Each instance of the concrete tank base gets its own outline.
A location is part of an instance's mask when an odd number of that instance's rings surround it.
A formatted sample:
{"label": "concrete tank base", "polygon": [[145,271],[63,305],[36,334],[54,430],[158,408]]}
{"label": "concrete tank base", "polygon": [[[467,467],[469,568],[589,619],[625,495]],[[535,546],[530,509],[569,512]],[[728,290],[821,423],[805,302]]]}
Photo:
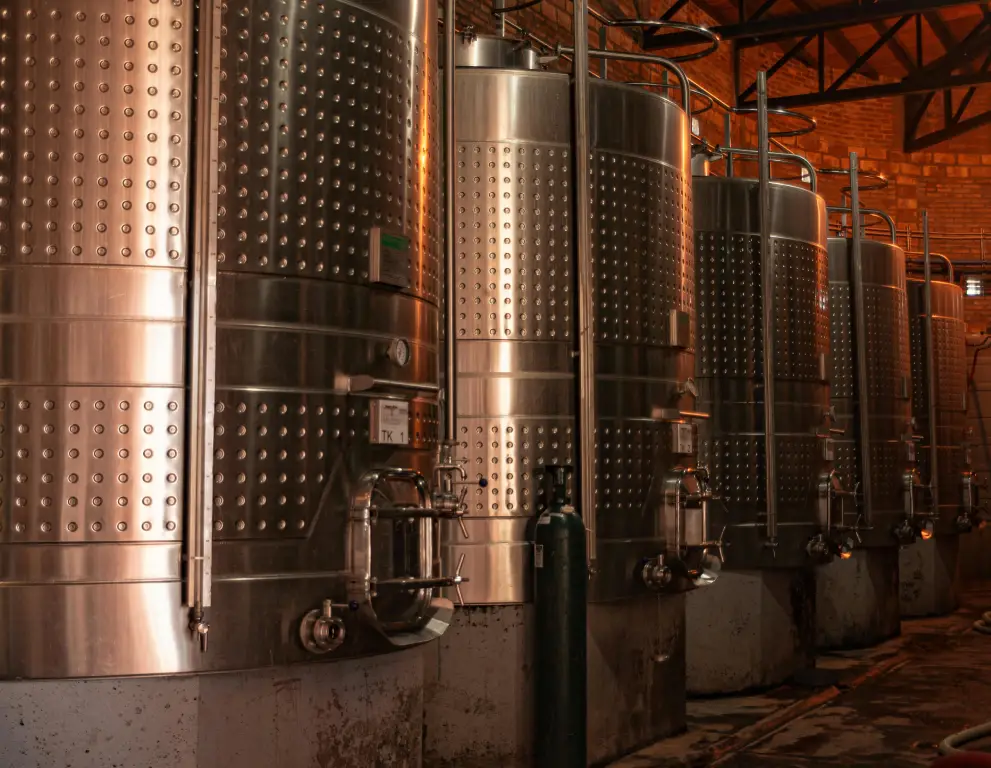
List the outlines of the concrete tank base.
{"label": "concrete tank base", "polygon": [[75,768],[137,767],[144,768],[275,768],[366,768],[377,765],[416,768],[420,765],[422,729],[422,651],[416,649],[360,660],[201,676],[10,682],[0,683],[0,764],[6,768],[71,765]]}
{"label": "concrete tank base", "polygon": [[960,542],[960,536],[950,535],[918,541],[900,551],[901,615],[907,617],[942,615],[956,609],[958,605],[956,576]]}
{"label": "concrete tank base", "polygon": [[519,768],[533,764],[533,650],[531,634],[533,605],[521,605],[456,608],[452,624],[440,640],[425,647],[424,768],[457,768],[464,765],[479,768]]}
{"label": "concrete tank base", "polygon": [[685,595],[677,594],[656,596],[650,595],[608,603],[589,604],[588,611],[588,756],[590,764],[600,764],[683,730],[686,723],[685,660]]}
{"label": "concrete tank base", "polygon": [[837,560],[816,569],[817,612],[816,617],[818,647],[822,649],[847,649],[868,647],[900,634],[899,573],[898,549],[894,547],[856,549],[848,560]]}
{"label": "concrete tank base", "polygon": [[726,694],[777,685],[803,669],[814,666],[815,582],[809,569],[723,571],[715,583],[688,593],[686,609],[689,642],[687,650],[687,688],[690,695]]}
{"label": "concrete tank base", "polygon": [[[439,641],[425,648],[425,693],[424,768],[531,768],[533,759],[533,668],[532,605],[458,608],[451,627]],[[598,764],[630,752],[685,728],[685,632],[683,595],[649,596],[588,606],[588,763]]]}

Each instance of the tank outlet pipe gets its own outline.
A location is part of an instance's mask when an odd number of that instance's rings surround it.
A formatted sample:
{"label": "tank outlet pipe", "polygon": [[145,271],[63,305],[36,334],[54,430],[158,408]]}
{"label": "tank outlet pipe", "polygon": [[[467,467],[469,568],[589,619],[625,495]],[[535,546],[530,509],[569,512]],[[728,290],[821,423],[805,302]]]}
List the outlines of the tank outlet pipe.
{"label": "tank outlet pipe", "polygon": [[[732,149],[732,111],[727,111],[724,116],[724,146],[728,149]],[[732,178],[734,175],[734,163],[732,154],[731,153],[726,156],[725,173],[727,178]]]}
{"label": "tank outlet pipe", "polygon": [[190,304],[190,437],[186,540],[187,571],[185,603],[189,610],[189,629],[202,650],[206,652],[209,627],[205,610],[211,606],[212,568],[214,418],[216,384],[217,263],[218,203],[221,1],[211,0],[203,6],[198,35],[200,74],[197,80],[196,152],[195,157],[198,181],[194,188],[193,262]]}
{"label": "tank outlet pipe", "polygon": [[770,161],[769,150],[769,133],[767,103],[767,76],[765,71],[758,71],[757,76],[757,105],[758,141],[760,236],[762,276],[761,282],[765,453],[766,534],[770,544],[776,540],[778,520],[777,505],[776,430],[775,415],[776,401],[774,365],[774,333],[775,321],[774,309],[775,260],[771,240]]}
{"label": "tank outlet pipe", "polygon": [[456,383],[456,301],[455,220],[456,192],[455,79],[456,0],[444,0],[444,157],[445,165],[444,188],[444,232],[445,300],[445,380],[446,396],[444,405],[445,427],[445,442],[451,445],[456,441],[457,394]]}
{"label": "tank outlet pipe", "polygon": [[854,329],[856,336],[855,352],[857,389],[857,421],[859,436],[860,478],[863,500],[864,522],[869,527],[873,520],[870,421],[866,307],[861,232],[861,212],[859,207],[858,158],[856,152],[850,152],[851,248],[854,315]]}
{"label": "tank outlet pipe", "polygon": [[934,517],[938,515],[939,505],[938,482],[938,458],[936,386],[934,358],[934,350],[932,284],[930,244],[928,211],[923,209],[923,254],[925,293],[924,297],[925,319],[924,329],[925,341],[925,360],[927,379],[927,411],[929,426],[929,483],[932,508],[931,512]]}
{"label": "tank outlet pipe", "polygon": [[534,541],[535,695],[535,765],[545,768],[585,768],[587,763],[586,744],[587,706],[586,637],[588,573],[586,563],[586,537],[582,519],[571,505],[566,488],[569,467],[549,464],[545,469],[545,477],[550,486],[547,509],[540,515],[534,527]]}
{"label": "tank outlet pipe", "polygon": [[590,150],[589,128],[588,13],[588,0],[575,0],[573,22],[574,47],[572,84],[574,117],[575,213],[577,256],[578,371],[579,485],[579,505],[587,533],[587,553],[589,566],[592,570],[597,559],[597,537],[595,491],[596,398],[594,316],[594,276],[591,234],[591,183],[589,162]]}

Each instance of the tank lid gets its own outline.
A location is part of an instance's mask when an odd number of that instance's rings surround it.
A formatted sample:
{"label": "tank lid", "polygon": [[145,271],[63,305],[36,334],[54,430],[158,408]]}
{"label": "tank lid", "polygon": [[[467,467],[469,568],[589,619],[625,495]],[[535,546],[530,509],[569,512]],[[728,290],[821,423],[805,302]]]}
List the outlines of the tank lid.
{"label": "tank lid", "polygon": [[530,41],[486,35],[477,35],[470,31],[463,31],[456,36],[455,60],[458,67],[487,68],[526,70],[541,70],[538,52],[531,47]]}

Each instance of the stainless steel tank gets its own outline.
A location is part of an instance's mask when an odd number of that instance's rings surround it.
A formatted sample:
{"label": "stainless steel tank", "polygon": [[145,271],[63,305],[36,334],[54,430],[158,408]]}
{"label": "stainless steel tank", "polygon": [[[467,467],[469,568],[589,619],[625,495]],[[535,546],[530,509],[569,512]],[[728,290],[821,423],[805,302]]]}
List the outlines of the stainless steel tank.
{"label": "stainless steel tank", "polygon": [[[937,478],[938,509],[932,511],[935,536],[958,533],[967,528],[964,518],[970,511],[968,503],[972,489],[968,429],[966,417],[967,395],[966,324],[964,318],[964,291],[959,285],[940,279],[932,279],[932,339],[933,371],[929,370],[926,360],[926,348],[929,343],[926,330],[925,282],[916,274],[908,279],[908,294],[913,410],[918,432],[922,437],[918,447],[919,471],[925,483],[931,483],[931,447],[934,433],[937,447]],[[929,376],[935,382],[935,426],[930,421]]]}
{"label": "stainless steel tank", "polygon": [[[963,289],[948,278],[931,280],[931,336],[927,326],[926,285],[916,268],[908,281],[909,319],[912,361],[913,407],[918,432],[921,436],[917,450],[921,477],[930,492],[924,496],[926,519],[922,540],[900,551],[900,603],[903,616],[939,615],[957,608],[957,565],[961,534],[972,529],[975,510],[975,479],[972,472],[969,447],[970,429],[966,424],[967,364]],[[933,452],[936,466],[933,471]]]}
{"label": "stainless steel tank", "polygon": [[[435,6],[395,2],[294,4],[293,10],[274,2],[223,5],[217,70],[196,57],[193,3],[70,4],[17,0],[0,11],[0,245],[5,386],[0,397],[0,539],[5,565],[0,601],[8,620],[2,639],[1,677],[137,675],[245,668],[379,651],[424,639],[429,590],[394,591],[390,579],[423,576],[433,557],[429,519],[389,515],[389,501],[417,503],[424,486],[414,473],[373,475],[375,468],[401,466],[429,474],[438,428],[439,144]],[[204,654],[191,637],[182,589],[189,440],[187,289],[192,275],[191,193],[211,167],[192,168],[194,70],[202,81],[219,82],[218,231],[210,252],[218,265],[213,485],[213,599],[209,650]],[[348,624],[350,637],[337,653],[321,657],[305,651],[299,623],[326,598],[355,609],[327,606]],[[361,599],[371,579],[378,579],[377,598]]]}
{"label": "stainless steel tank", "polygon": [[777,486],[778,516],[773,545],[767,535],[764,421],[760,222],[756,179],[696,177],[694,183],[696,262],[698,270],[699,350],[696,367],[701,409],[712,414],[700,429],[699,464],[707,469],[714,494],[725,508],[725,565],[730,568],[793,567],[810,563],[807,545],[814,536],[828,532],[828,519],[823,510],[822,485],[829,475],[829,389],[826,360],[830,349],[825,204],[819,196],[805,189],[776,182],[770,184],[771,215],[770,234],[775,266],[774,299]]}
{"label": "stainless steel tank", "polygon": [[852,242],[846,238],[830,238],[828,242],[830,293],[831,365],[829,371],[831,402],[842,434],[834,438],[835,466],[847,486],[856,491],[860,506],[849,501],[846,506],[845,524],[865,529],[859,533],[861,546],[893,546],[912,537],[911,528],[919,497],[912,424],[912,401],[905,254],[896,244],[872,240],[861,240],[865,310],[868,394],[867,399],[870,445],[869,449],[871,481],[870,520],[863,513],[862,458],[857,424],[859,400],[856,371],[856,332],[853,317]]}
{"label": "stainless steel tank", "polygon": [[[442,539],[444,562],[451,567],[465,554],[463,596],[469,608],[457,612],[452,632],[440,643],[438,694],[427,706],[427,729],[445,737],[429,746],[428,761],[498,755],[505,765],[525,764],[532,736],[515,725],[529,698],[515,681],[526,675],[531,639],[527,617],[532,597],[530,528],[542,508],[542,468],[547,463],[574,464],[578,455],[573,201],[571,96],[568,75],[538,70],[536,58],[526,44],[506,39],[462,36],[457,77],[457,246],[458,430],[471,479],[488,481],[468,495],[467,541],[452,524]],[[663,476],[679,465],[695,466],[691,435],[678,447],[671,436],[692,425],[680,414],[694,406],[685,384],[693,372],[694,280],[687,115],[666,98],[622,84],[594,81],[590,90],[591,173],[597,377],[596,511],[598,542],[598,572],[592,583],[590,608],[589,687],[600,692],[590,707],[590,759],[603,760],[679,726],[685,706],[678,693],[683,659],[678,647],[683,627],[682,598],[657,598],[639,581],[638,565],[667,552],[669,544],[663,525]],[[482,667],[476,661],[490,644],[512,648]],[[445,701],[444,690],[463,690],[473,705]],[[506,727],[493,727],[489,716],[475,721],[473,712],[498,712]],[[636,699],[647,714],[634,722],[626,702]],[[671,647],[672,659],[658,664],[658,649]],[[480,731],[496,731],[490,742],[477,739]]]}

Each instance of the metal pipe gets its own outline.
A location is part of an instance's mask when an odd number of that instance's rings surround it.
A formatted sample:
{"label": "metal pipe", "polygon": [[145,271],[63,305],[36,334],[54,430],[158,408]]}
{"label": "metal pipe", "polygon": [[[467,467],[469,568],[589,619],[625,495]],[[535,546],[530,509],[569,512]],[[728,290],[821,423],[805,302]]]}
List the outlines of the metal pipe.
{"label": "metal pipe", "polygon": [[202,10],[198,38],[200,70],[197,82],[197,100],[195,164],[198,181],[194,189],[193,259],[190,307],[190,436],[187,493],[187,573],[185,602],[190,611],[189,628],[205,651],[209,627],[204,614],[212,599],[214,412],[216,397],[216,343],[218,200],[221,1],[211,0]]}
{"label": "metal pipe", "polygon": [[[809,187],[811,192],[817,192],[818,184],[818,177],[814,165],[803,156],[791,153],[767,152],[768,161],[796,164],[809,172]],[[720,148],[720,152],[728,156],[736,155],[759,158],[759,150],[744,148],[732,147],[728,148]]]}
{"label": "metal pipe", "polygon": [[[887,224],[889,231],[889,237],[892,244],[897,244],[897,231],[895,223],[892,217],[884,211],[878,209],[864,208],[860,208],[859,213],[863,216],[874,216],[880,218]],[[853,208],[847,207],[828,206],[827,213],[851,213]],[[841,231],[847,229],[845,225],[841,227]],[[863,227],[861,227],[861,235],[864,235]]]}
{"label": "metal pipe", "polygon": [[854,328],[856,341],[855,347],[857,391],[857,420],[859,435],[859,451],[864,520],[868,526],[873,523],[873,512],[869,394],[866,304],[863,273],[861,230],[861,214],[859,208],[858,160],[856,152],[850,152],[850,160],[851,238]]}
{"label": "metal pipe", "polygon": [[778,519],[777,507],[776,435],[775,412],[776,400],[774,366],[774,304],[775,260],[771,242],[770,158],[767,104],[767,81],[766,72],[760,70],[757,74],[757,99],[759,187],[760,236],[762,276],[761,287],[763,350],[764,424],[765,438],[765,462],[766,536],[772,542],[776,540]]}
{"label": "metal pipe", "polygon": [[445,0],[444,9],[444,35],[444,98],[445,224],[445,376],[445,441],[451,445],[457,438],[456,424],[457,410],[456,375],[456,303],[455,218],[456,141],[455,132],[455,26],[456,0]]}
{"label": "metal pipe", "polygon": [[[955,275],[954,262],[943,254],[931,251],[929,253],[930,259],[935,258],[942,261],[946,269],[948,282],[955,282]],[[968,261],[963,260],[955,262],[957,266],[969,266],[981,265],[981,262]],[[908,265],[919,264],[924,265],[924,258],[922,259],[908,259]],[[905,251],[906,256],[924,256],[924,252]]]}
{"label": "metal pipe", "polygon": [[589,133],[588,0],[574,0],[573,34],[574,40],[573,55],[574,153],[575,172],[574,193],[576,212],[578,344],[579,394],[578,423],[580,443],[579,481],[580,489],[580,513],[587,531],[588,558],[591,567],[597,560],[597,534],[595,496],[595,455],[596,399],[594,319],[594,276],[591,240],[591,184],[589,163],[590,145]]}
{"label": "metal pipe", "polygon": [[925,293],[924,297],[925,311],[925,359],[927,382],[928,413],[930,450],[929,482],[932,504],[932,516],[938,515],[939,506],[938,489],[938,459],[936,409],[936,389],[934,355],[934,347],[931,267],[929,233],[928,211],[923,209],[923,246]]}
{"label": "metal pipe", "polygon": [[[728,149],[732,149],[732,113],[727,111],[724,116],[724,147]],[[726,155],[726,178],[732,178],[734,174],[734,163],[732,153]]]}

